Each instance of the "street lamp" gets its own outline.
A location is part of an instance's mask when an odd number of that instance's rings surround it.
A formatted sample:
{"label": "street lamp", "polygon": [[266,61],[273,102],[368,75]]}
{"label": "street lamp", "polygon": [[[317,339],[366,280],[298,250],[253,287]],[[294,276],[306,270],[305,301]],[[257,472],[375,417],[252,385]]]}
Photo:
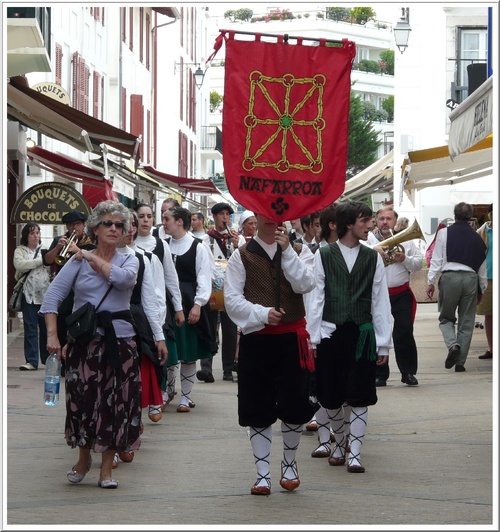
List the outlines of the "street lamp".
{"label": "street lamp", "polygon": [[196,66],[197,69],[194,73],[195,84],[199,90],[203,83],[206,70],[204,72],[201,68],[199,63],[174,63],[174,73],[181,71],[181,72],[185,70],[184,66],[185,67]]}
{"label": "street lamp", "polygon": [[409,23],[409,8],[402,8],[402,15],[400,19],[397,23],[393,30],[395,42],[400,52],[403,53],[408,46],[409,35],[411,30]]}

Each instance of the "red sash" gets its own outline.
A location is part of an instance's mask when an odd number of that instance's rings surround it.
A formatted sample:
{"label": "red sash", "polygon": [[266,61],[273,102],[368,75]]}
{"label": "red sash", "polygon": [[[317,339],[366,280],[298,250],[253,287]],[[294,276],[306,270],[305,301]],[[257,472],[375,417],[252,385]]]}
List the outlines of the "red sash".
{"label": "red sash", "polygon": [[391,296],[396,295],[405,291],[408,290],[411,292],[413,300],[412,307],[412,323],[414,323],[416,314],[417,306],[417,302],[413,292],[410,287],[409,283],[406,283],[398,287],[390,287],[389,290],[389,295]]}
{"label": "red sash", "polygon": [[288,323],[281,322],[275,326],[267,324],[264,328],[254,333],[255,334],[283,334],[293,332],[297,333],[299,355],[300,357],[300,364],[302,368],[313,372],[315,368],[313,352],[310,341],[310,336],[306,328],[306,322],[305,318]]}

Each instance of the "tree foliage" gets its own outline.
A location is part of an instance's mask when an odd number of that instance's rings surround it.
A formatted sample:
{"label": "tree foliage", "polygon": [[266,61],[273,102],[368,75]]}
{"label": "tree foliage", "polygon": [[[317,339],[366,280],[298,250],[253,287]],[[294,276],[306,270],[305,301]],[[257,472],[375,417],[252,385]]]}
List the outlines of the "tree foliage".
{"label": "tree foliage", "polygon": [[253,10],[246,8],[243,8],[235,10],[227,10],[224,14],[224,19],[229,19],[232,23],[238,20],[243,22],[247,22],[251,20],[253,15]]}
{"label": "tree foliage", "polygon": [[351,90],[350,100],[349,121],[348,148],[346,180],[356,175],[361,171],[375,162],[377,158],[377,150],[381,143],[378,138],[378,134],[373,128],[373,120],[366,120],[364,117],[365,109],[361,98]]}
{"label": "tree foliage", "polygon": [[381,61],[385,64],[384,68],[384,72],[389,75],[394,75],[394,66],[395,62],[394,55],[394,50],[386,50],[381,52],[380,52],[379,56]]}
{"label": "tree foliage", "polygon": [[326,18],[332,20],[339,22],[342,21],[350,21],[350,9],[346,8],[334,7],[326,7]]}
{"label": "tree foliage", "polygon": [[363,25],[369,21],[375,19],[376,15],[375,11],[369,7],[357,7],[350,9],[351,21]]}
{"label": "tree foliage", "polygon": [[222,103],[223,99],[222,95],[216,91],[211,91],[210,94],[210,112],[214,112],[218,110],[218,109]]}
{"label": "tree foliage", "polygon": [[390,95],[389,97],[382,102],[382,107],[387,113],[387,121],[389,122],[393,122],[394,118],[394,95]]}

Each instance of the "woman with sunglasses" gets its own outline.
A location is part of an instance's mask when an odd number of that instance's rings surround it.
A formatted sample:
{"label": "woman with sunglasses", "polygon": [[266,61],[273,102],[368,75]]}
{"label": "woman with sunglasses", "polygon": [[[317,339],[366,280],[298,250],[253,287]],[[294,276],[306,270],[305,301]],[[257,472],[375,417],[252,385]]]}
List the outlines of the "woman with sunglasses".
{"label": "woman with sunglasses", "polygon": [[[135,450],[140,447],[141,389],[139,358],[134,337],[136,333],[130,313],[130,301],[138,270],[138,259],[133,255],[118,253],[117,247],[129,227],[129,210],[119,202],[103,201],[96,206],[87,222],[88,233],[96,239],[96,249],[91,251],[81,249],[68,260],[47,290],[40,312],[45,318],[47,329],[47,350],[65,359],[66,405],[65,438],[70,447],[79,449],[78,460],[66,476],[70,483],[80,483],[90,470],[92,461],[91,450],[102,455],[98,487],[115,489],[119,483],[111,477],[114,453]],[[62,351],[57,332],[57,307],[73,287],[75,293],[73,312],[89,301],[98,308],[97,332],[90,342],[83,344],[68,336],[68,342]]]}

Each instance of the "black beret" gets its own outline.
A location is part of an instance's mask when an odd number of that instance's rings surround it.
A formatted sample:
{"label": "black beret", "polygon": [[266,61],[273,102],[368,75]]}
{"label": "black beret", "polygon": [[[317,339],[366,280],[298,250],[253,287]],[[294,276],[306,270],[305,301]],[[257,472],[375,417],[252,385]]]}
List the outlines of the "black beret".
{"label": "black beret", "polygon": [[230,215],[234,214],[234,211],[230,205],[226,203],[216,203],[211,209],[212,214],[215,215],[222,211],[222,210],[226,209],[228,210]]}
{"label": "black beret", "polygon": [[87,219],[87,215],[79,211],[73,210],[72,210],[68,212],[62,217],[62,222],[65,224],[81,221],[85,222]]}

